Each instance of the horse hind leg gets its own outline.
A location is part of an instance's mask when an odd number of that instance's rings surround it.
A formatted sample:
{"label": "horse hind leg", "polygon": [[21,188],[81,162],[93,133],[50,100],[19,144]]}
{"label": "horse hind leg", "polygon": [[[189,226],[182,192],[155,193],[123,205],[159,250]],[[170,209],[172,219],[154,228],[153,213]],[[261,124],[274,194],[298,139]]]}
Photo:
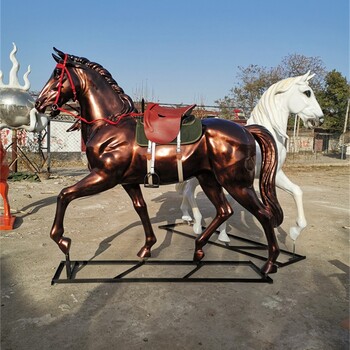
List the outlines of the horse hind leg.
{"label": "horse hind leg", "polygon": [[[188,206],[190,206],[192,210],[193,216],[194,217],[193,230],[195,234],[202,234],[202,215],[200,211],[196,200],[195,193],[196,188],[199,184],[197,178],[193,178],[188,180],[185,185],[183,191],[183,202],[181,208],[184,202],[186,202],[186,207],[188,211]],[[228,243],[230,242],[230,239],[226,232],[226,221],[219,226],[218,231],[219,229],[219,234],[218,238],[221,242]],[[182,209],[183,213],[185,211]],[[181,218],[184,220],[184,217]]]}
{"label": "horse hind leg", "polygon": [[275,264],[280,251],[278,245],[273,226],[272,221],[272,216],[269,211],[266,210],[264,206],[259,200],[253,187],[235,186],[225,184],[225,188],[234,199],[252,214],[255,216],[262,226],[268,243],[268,258],[266,262],[261,269],[261,272],[265,274],[273,273],[277,272],[277,265]]}
{"label": "horse hind leg", "polygon": [[213,220],[196,240],[195,247],[194,258],[195,262],[200,260],[205,256],[203,249],[204,245],[206,245],[212,235],[217,229],[220,225],[224,223],[233,213],[233,211],[227,200],[222,188],[212,173],[206,173],[198,176],[199,182],[204,192],[208,198],[216,208],[216,215]]}

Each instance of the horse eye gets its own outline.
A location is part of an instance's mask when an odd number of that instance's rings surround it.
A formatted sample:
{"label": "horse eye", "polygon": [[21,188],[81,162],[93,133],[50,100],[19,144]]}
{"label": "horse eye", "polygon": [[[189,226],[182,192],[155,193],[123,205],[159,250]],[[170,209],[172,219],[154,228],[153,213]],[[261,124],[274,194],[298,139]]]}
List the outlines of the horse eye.
{"label": "horse eye", "polygon": [[306,90],[305,92],[304,90],[304,94],[308,97],[311,97],[311,91],[310,90]]}
{"label": "horse eye", "polygon": [[58,77],[61,75],[61,69],[56,68],[54,72],[54,74],[57,78]]}

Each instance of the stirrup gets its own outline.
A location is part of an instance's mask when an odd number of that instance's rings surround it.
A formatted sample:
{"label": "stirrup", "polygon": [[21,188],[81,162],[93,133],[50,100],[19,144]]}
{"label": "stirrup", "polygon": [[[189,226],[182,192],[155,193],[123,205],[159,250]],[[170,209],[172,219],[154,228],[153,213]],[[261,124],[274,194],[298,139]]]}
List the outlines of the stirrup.
{"label": "stirrup", "polygon": [[144,187],[149,188],[158,188],[160,183],[160,179],[157,173],[153,173],[149,172],[145,175],[144,182]]}

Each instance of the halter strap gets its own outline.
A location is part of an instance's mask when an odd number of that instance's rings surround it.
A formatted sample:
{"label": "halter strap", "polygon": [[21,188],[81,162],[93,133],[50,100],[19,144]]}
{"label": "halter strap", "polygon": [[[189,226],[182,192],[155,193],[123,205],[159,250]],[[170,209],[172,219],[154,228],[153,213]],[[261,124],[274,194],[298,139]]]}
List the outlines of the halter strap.
{"label": "halter strap", "polygon": [[77,96],[76,91],[71,75],[66,66],[68,56],[69,55],[65,54],[63,63],[57,63],[56,68],[63,70],[61,72],[58,88],[58,93],[55,100],[54,104],[56,104],[57,105],[60,95],[63,84],[63,78],[66,73],[67,76],[73,92],[73,100],[76,101]]}
{"label": "halter strap", "polygon": [[[117,115],[112,115],[106,118],[101,118],[93,120],[90,121],[86,119],[79,115],[77,115],[67,110],[60,107],[57,107],[57,109],[74,117],[87,124],[93,124],[99,121],[103,121],[108,124],[115,125],[119,124],[122,118],[127,117],[139,117],[145,115],[142,113],[137,113],[133,112]],[[110,119],[111,118],[115,118],[116,120],[115,121]]]}

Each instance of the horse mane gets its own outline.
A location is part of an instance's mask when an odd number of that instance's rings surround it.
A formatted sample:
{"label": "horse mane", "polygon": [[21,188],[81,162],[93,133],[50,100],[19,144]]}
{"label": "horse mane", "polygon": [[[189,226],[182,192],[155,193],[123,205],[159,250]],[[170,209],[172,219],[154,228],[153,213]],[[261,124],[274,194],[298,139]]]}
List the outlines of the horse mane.
{"label": "horse mane", "polygon": [[283,123],[281,123],[281,113],[278,106],[276,102],[276,96],[285,92],[289,90],[301,77],[289,77],[278,82],[272,85],[265,91],[257,104],[254,108],[249,119],[249,124],[258,124],[263,125],[269,129],[273,129],[280,135],[285,138],[288,138],[286,131],[286,123],[284,128],[282,127]]}
{"label": "horse mane", "polygon": [[137,112],[135,107],[133,101],[129,95],[125,94],[124,90],[121,88],[112,76],[110,72],[101,65],[95,62],[93,62],[84,57],[75,56],[70,54],[68,54],[69,59],[73,61],[86,66],[99,73],[107,82],[116,93],[119,94],[121,99],[123,100],[124,104],[128,106],[128,112]]}

